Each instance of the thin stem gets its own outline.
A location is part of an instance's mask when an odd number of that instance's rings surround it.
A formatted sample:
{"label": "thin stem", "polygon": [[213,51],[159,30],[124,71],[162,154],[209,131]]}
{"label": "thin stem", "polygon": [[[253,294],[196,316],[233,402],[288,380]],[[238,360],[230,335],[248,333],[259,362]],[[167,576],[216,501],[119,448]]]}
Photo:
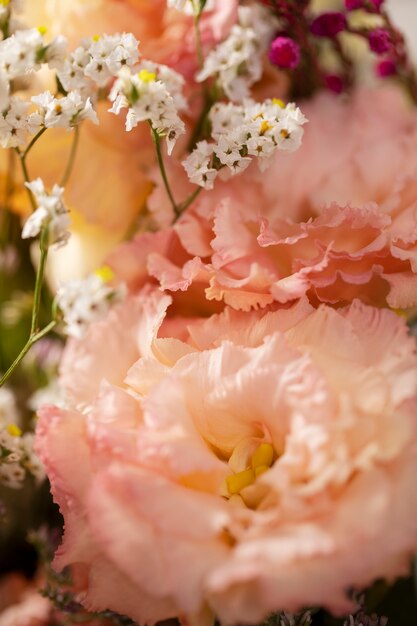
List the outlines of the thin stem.
{"label": "thin stem", "polygon": [[22,154],[21,152],[21,157],[24,161],[32,148],[41,136],[46,132],[47,128],[43,127],[32,139],[31,141],[26,148]]}
{"label": "thin stem", "polygon": [[162,154],[160,138],[157,132],[150,123],[151,132],[155,145],[157,158],[162,177],[166,191],[171,203],[173,209],[178,219],[180,211],[173,196],[169,183],[164,163]]}
{"label": "thin stem", "polygon": [[177,219],[183,211],[184,211],[190,206],[203,190],[203,187],[199,187],[191,194],[186,199],[186,200],[179,205],[179,213],[177,216]]}
{"label": "thin stem", "polygon": [[45,269],[48,253],[48,230],[46,227],[42,232],[40,240],[40,258],[36,275],[33,306],[32,311],[31,329],[30,334],[32,335],[37,331],[42,289]]}
{"label": "thin stem", "polygon": [[59,186],[63,187],[66,185],[72,173],[75,161],[78,146],[79,142],[79,137],[80,133],[79,130],[79,126],[75,126],[74,131],[74,135],[68,162],[63,176]]}
{"label": "thin stem", "polygon": [[195,34],[196,50],[198,62],[200,70],[204,67],[204,55],[202,45],[200,26],[200,20],[201,14],[195,13],[194,18],[194,28]]}
{"label": "thin stem", "polygon": [[[18,148],[15,149],[19,157],[22,169],[25,182],[30,182],[29,172],[28,171],[26,163],[25,158]],[[37,207],[36,201],[30,189],[26,187],[26,188],[28,195],[33,211],[36,211]]]}
{"label": "thin stem", "polygon": [[0,382],[0,387],[2,387],[17,367],[34,344],[48,334],[56,325],[58,321],[52,320],[48,325],[38,332],[30,336],[24,347],[3,376],[1,377]]}

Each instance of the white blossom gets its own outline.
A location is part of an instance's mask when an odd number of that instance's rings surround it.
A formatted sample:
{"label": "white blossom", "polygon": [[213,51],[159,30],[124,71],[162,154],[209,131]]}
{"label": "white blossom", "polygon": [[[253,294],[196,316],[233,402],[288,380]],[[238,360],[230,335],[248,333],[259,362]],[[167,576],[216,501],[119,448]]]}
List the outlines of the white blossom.
{"label": "white blossom", "polygon": [[55,69],[59,70],[63,68],[64,64],[67,54],[67,42],[66,38],[59,34],[52,42],[46,46],[44,54],[44,60],[48,65],[50,69]]}
{"label": "white blossom", "polygon": [[126,130],[131,131],[139,122],[149,121],[153,129],[161,136],[166,137],[168,151],[170,155],[178,137],[185,132],[185,125],[178,116],[176,103],[169,92],[165,83],[157,79],[156,73],[142,68],[138,73],[132,74],[128,67],[121,70],[110,94],[110,99],[114,105],[108,110],[115,114],[119,114],[123,108],[128,108],[126,123]]}
{"label": "white blossom", "polygon": [[203,81],[213,76],[230,100],[237,102],[249,97],[249,87],[261,78],[262,72],[262,55],[266,50],[277,28],[277,23],[274,17],[263,7],[255,4],[250,6],[240,6],[238,12],[238,23],[233,26],[227,39],[214,49],[206,58],[202,69],[197,76],[197,81]]}
{"label": "white blossom", "polygon": [[17,96],[12,96],[9,101],[7,107],[0,116],[0,145],[4,148],[15,148],[24,145],[27,140],[28,133],[33,130],[33,126],[28,115],[29,103],[21,99]]}
{"label": "white blossom", "polygon": [[26,183],[26,187],[30,190],[34,197],[38,208],[30,216],[25,223],[22,232],[22,238],[25,239],[37,236],[43,228],[48,227],[49,244],[64,245],[67,241],[70,235],[68,231],[70,223],[69,214],[62,200],[64,189],[55,184],[50,194],[46,192],[43,181],[39,178],[29,183]]}
{"label": "white blossom", "polygon": [[58,71],[57,75],[62,85],[66,91],[78,90],[83,93],[85,92],[90,93],[91,91],[91,82],[85,74],[85,69],[91,59],[87,48],[90,42],[84,41],[80,46],[75,49],[72,53],[68,55],[63,64],[62,68]]}
{"label": "white blossom", "polygon": [[215,179],[219,172],[212,166],[214,145],[210,144],[206,141],[200,141],[194,150],[182,163],[191,182],[209,190],[213,188]]}
{"label": "white blossom", "polygon": [[138,47],[139,43],[132,34],[123,33],[110,36],[104,35],[93,40],[87,51],[90,56],[90,60],[85,67],[84,71],[85,75],[89,77],[100,87],[106,86],[110,78],[117,75],[123,67],[131,67],[136,64],[139,57]]}
{"label": "white blossom", "polygon": [[68,130],[87,119],[98,125],[98,119],[89,97],[85,100],[78,91],[71,91],[67,96],[59,98],[55,98],[48,90],[40,95],[32,97],[31,100],[40,107],[40,113],[43,119],[43,123],[46,128],[57,127],[62,127]]}
{"label": "white blossom", "polygon": [[75,280],[67,282],[58,289],[57,296],[57,303],[62,313],[66,328],[66,333],[71,336],[78,338],[82,338],[90,324],[103,318],[107,313],[113,303],[118,301],[124,297],[125,293],[125,289],[124,285],[115,287],[110,284],[98,274],[92,274],[83,280]]}
{"label": "white blossom", "polygon": [[27,74],[39,69],[42,63],[48,63],[51,68],[56,68],[61,66],[65,57],[66,41],[61,35],[48,44],[45,43],[40,29],[33,28],[31,29],[17,30],[9,37],[0,42],[0,67],[6,78],[10,80]]}
{"label": "white blossom", "polygon": [[[273,153],[277,150],[294,151],[300,146],[303,134],[303,126],[307,120],[298,108],[292,104],[285,106],[279,100],[268,100],[263,103],[258,103],[248,100],[243,105],[218,103],[211,111],[210,118],[212,124],[214,143],[201,142],[183,163],[191,182],[208,189],[212,188],[217,173],[224,179],[242,172],[250,163],[252,159],[256,158],[261,171],[265,170]],[[216,160],[211,159],[214,153]]]}

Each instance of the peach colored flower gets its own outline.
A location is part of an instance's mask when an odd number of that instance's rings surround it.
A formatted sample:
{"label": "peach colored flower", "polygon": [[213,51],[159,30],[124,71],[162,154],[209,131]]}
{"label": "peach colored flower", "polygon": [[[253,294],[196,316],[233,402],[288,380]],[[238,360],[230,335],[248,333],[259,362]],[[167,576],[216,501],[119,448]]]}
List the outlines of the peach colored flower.
{"label": "peach colored flower", "polygon": [[[399,91],[385,88],[377,91],[359,90],[348,103],[327,95],[321,95],[304,108],[310,121],[300,151],[290,155],[278,155],[269,169],[263,174],[253,167],[230,181],[217,183],[213,192],[204,192],[175,226],[171,238],[176,241],[176,254],[162,250],[158,244],[150,251],[148,238],[147,271],[160,282],[162,288],[178,293],[192,288],[205,291],[207,300],[223,301],[233,307],[245,310],[277,301],[284,303],[307,294],[311,302],[345,303],[357,298],[374,305],[407,308],[417,304],[417,161],[414,148],[417,138],[417,114],[404,105]],[[157,222],[168,231],[173,216],[160,184],[149,198],[149,205]],[[182,200],[193,190],[181,170],[172,164],[170,173],[176,199]],[[143,248],[143,238],[139,236],[132,244],[126,244],[131,261]],[[125,274],[122,255],[117,264],[121,275]]]}
{"label": "peach colored flower", "polygon": [[158,332],[169,298],[147,291],[114,308],[107,319],[92,327],[85,343],[71,341],[63,365],[62,380],[70,399],[67,411],[49,405],[41,411],[36,448],[46,466],[54,496],[65,518],[65,537],[54,562],[58,569],[71,564],[78,573],[80,601],[90,610],[115,609],[151,626],[161,619],[178,616],[184,624],[210,625],[213,613],[226,623],[258,624],[268,613],[282,608],[292,611],[308,605],[324,606],[339,615],[349,610],[348,588],[365,586],[381,576],[390,580],[407,572],[417,543],[415,474],[417,470],[417,350],[404,322],[394,314],[355,302],[346,309],[334,310],[322,304],[316,311],[303,299],[288,309],[246,313],[226,309],[221,315],[190,323],[184,340]]}

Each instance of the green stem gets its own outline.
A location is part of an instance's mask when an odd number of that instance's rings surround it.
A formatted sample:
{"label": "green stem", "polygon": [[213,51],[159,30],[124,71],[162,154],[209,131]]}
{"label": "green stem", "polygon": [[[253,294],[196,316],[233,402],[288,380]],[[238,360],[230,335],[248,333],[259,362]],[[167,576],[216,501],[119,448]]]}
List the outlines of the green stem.
{"label": "green stem", "polygon": [[200,71],[204,65],[204,55],[202,46],[200,26],[200,21],[201,13],[199,14],[195,12],[194,19],[195,43],[196,41],[196,50]]}
{"label": "green stem", "polygon": [[177,218],[179,217],[180,211],[173,196],[169,183],[164,163],[162,154],[160,138],[156,130],[152,127],[151,123],[149,123],[151,130],[152,136],[155,144],[156,152],[159,168],[161,172],[162,177],[165,188],[173,209]]}
{"label": "green stem", "polygon": [[2,387],[17,367],[34,344],[48,334],[56,325],[58,321],[52,320],[48,325],[38,332],[30,336],[28,340],[23,348],[12,364],[5,373],[0,380],[0,387]]}
{"label": "green stem", "polygon": [[24,161],[32,148],[41,136],[46,132],[47,128],[43,127],[32,139],[31,141],[26,148],[22,154],[21,152],[21,157]]}
{"label": "green stem", "polygon": [[203,187],[198,187],[191,195],[186,198],[186,200],[179,205],[179,214],[177,215],[177,219],[181,214],[181,213],[187,209],[194,201],[203,190]]}
{"label": "green stem", "polygon": [[65,187],[71,175],[74,165],[78,146],[79,142],[79,126],[75,126],[74,131],[74,135],[70,154],[69,158],[64,174],[60,183],[60,187]]}
{"label": "green stem", "polygon": [[32,312],[31,329],[30,334],[32,335],[37,331],[41,297],[45,269],[48,253],[48,236],[49,238],[48,228],[46,228],[41,232],[40,245],[40,258],[36,275],[36,280],[35,284],[34,297]]}
{"label": "green stem", "polygon": [[[19,157],[22,169],[25,182],[30,182],[29,172],[28,171],[26,163],[25,158],[18,148],[15,149]],[[31,190],[25,186],[33,211],[36,211],[37,207],[36,201]]]}

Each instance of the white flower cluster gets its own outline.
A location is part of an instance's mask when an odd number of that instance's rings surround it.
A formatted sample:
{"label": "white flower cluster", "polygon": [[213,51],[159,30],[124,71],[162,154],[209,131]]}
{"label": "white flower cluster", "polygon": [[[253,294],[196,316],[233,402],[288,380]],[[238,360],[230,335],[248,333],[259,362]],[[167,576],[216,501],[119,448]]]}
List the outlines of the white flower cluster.
{"label": "white flower cluster", "polygon": [[27,472],[33,475],[38,481],[42,480],[44,476],[44,472],[40,462],[33,451],[33,435],[29,433],[22,435],[21,429],[17,426],[16,422],[18,417],[16,405],[14,396],[10,389],[3,387],[0,390],[0,484],[13,488],[20,488],[25,478]]}
{"label": "white flower cluster", "polygon": [[39,117],[39,123],[47,128],[60,127],[65,128],[69,130],[83,121],[87,119],[98,125],[98,119],[89,97],[85,101],[78,91],[72,91],[65,97],[56,98],[48,91],[31,98],[32,102],[36,104],[39,108],[37,112]]}
{"label": "white flower cluster", "polygon": [[22,238],[25,239],[37,236],[43,228],[48,227],[49,244],[64,245],[67,241],[70,235],[68,228],[70,224],[69,213],[62,200],[64,189],[57,185],[53,186],[51,193],[46,192],[43,181],[39,178],[25,185],[30,190],[34,197],[38,208],[30,216],[25,223],[22,232]]}
{"label": "white flower cluster", "polygon": [[78,90],[84,93],[92,93],[93,86],[106,87],[111,79],[116,76],[123,67],[133,67],[139,59],[138,41],[130,32],[112,35],[105,35],[83,40],[80,45],[68,56],[58,74],[58,78],[66,91]]}
{"label": "white flower cluster", "polygon": [[301,144],[303,133],[303,125],[308,121],[297,106],[293,104],[284,105],[280,100],[268,100],[263,103],[248,101],[241,105],[219,103],[214,106],[210,114],[214,143],[199,142],[194,150],[183,163],[185,169],[191,182],[207,189],[213,188],[215,178],[219,175],[224,179],[242,172],[255,156],[258,160],[259,167],[263,172],[269,164],[269,159],[276,150],[293,151],[297,150]]}
{"label": "white flower cluster", "polygon": [[[145,62],[142,67],[137,68],[137,72],[133,73],[127,68],[121,70],[110,94],[110,99],[114,104],[109,110],[116,115],[120,113],[122,109],[128,108],[126,119],[126,130],[130,132],[139,122],[148,121],[156,132],[161,136],[166,137],[168,151],[170,155],[178,137],[185,132],[185,126],[178,114],[178,109],[185,107],[185,102],[180,91],[184,81],[177,73],[164,66],[160,66],[156,64]],[[168,86],[173,90],[171,95]]]}
{"label": "white flower cluster", "polygon": [[65,37],[59,36],[50,43],[46,44],[40,29],[33,28],[31,29],[19,30],[7,38],[0,42],[0,68],[4,76],[9,80],[31,73],[39,69],[43,63],[47,63],[50,68],[59,69],[65,61],[67,43]]}
{"label": "white flower cluster", "polygon": [[82,338],[90,324],[103,318],[113,304],[124,298],[126,292],[124,284],[116,287],[109,284],[112,274],[110,268],[104,268],[83,280],[75,280],[67,282],[58,289],[56,300],[59,308],[62,312],[67,334],[77,338]]}
{"label": "white flower cluster", "polygon": [[41,120],[40,116],[35,113],[29,113],[30,104],[17,96],[12,96],[8,101],[8,103],[0,115],[0,145],[4,148],[15,148],[25,145],[28,139],[29,134],[33,135],[38,131]]}
{"label": "white flower cluster", "polygon": [[212,10],[214,6],[214,0],[207,0],[207,2],[203,2],[200,0],[167,0],[167,5],[169,8],[173,8],[186,14],[187,15],[194,15],[197,9],[197,13],[201,12],[201,4],[204,4],[203,10]]}
{"label": "white flower cluster", "polygon": [[233,26],[227,39],[214,49],[206,58],[202,69],[197,76],[197,80],[201,82],[211,77],[215,78],[218,85],[230,100],[239,102],[250,96],[249,90],[251,85],[260,79],[262,74],[262,55],[266,50],[277,28],[277,21],[266,8],[255,4],[248,6],[241,6],[238,10],[238,23]]}

